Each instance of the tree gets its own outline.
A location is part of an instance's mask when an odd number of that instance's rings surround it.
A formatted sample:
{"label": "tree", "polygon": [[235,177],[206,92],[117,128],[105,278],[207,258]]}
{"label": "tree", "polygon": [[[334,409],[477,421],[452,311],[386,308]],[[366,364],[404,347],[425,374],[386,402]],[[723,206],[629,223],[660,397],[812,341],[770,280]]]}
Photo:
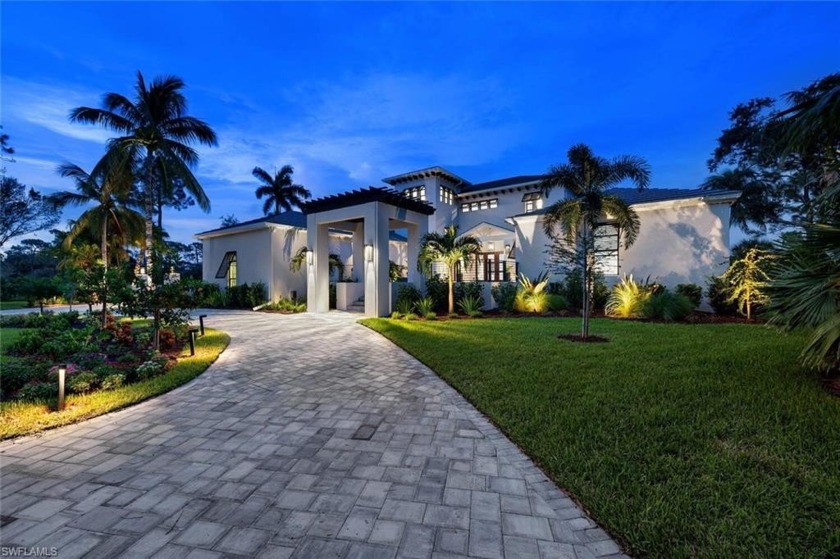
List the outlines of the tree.
{"label": "tree", "polygon": [[[176,179],[206,213],[210,211],[210,201],[192,171],[200,158],[193,147],[196,143],[209,146],[217,146],[217,135],[208,124],[187,114],[187,101],[181,90],[186,86],[180,78],[173,76],[156,77],[147,88],[143,75],[138,71],[134,100],[117,93],[105,93],[102,102],[103,108],[79,107],[70,112],[70,121],[90,124],[97,124],[121,134],[108,142],[108,156],[101,162],[106,167],[112,165],[111,160],[128,157],[139,166],[145,204],[145,237],[144,258],[148,276],[153,278],[153,225],[156,189],[172,190]],[[98,174],[101,169],[94,169],[94,174]]]}
{"label": "tree", "polygon": [[731,210],[731,222],[739,226],[747,234],[758,234],[766,232],[768,223],[777,218],[784,211],[784,201],[780,194],[776,192],[751,169],[738,168],[736,169],[726,169],[719,173],[711,175],[700,187],[705,190],[721,190],[740,191],[741,195],[733,204]]}
{"label": "tree", "polygon": [[223,228],[235,226],[239,223],[239,219],[233,214],[227,214],[229,215],[224,215],[220,218],[221,220],[221,227]]}
{"label": "tree", "polygon": [[[825,120],[825,126],[813,126],[822,111],[825,118],[836,118],[837,112],[831,113],[831,105],[839,97],[840,73],[829,75],[804,88],[787,94],[782,101],[793,106],[786,108],[773,98],[759,98],[737,105],[730,113],[730,126],[722,132],[708,165],[710,171],[715,172],[726,166],[749,176],[748,189],[739,204],[744,210],[745,215],[760,216],[764,223],[757,224],[761,230],[775,230],[819,221],[821,208],[814,203],[826,186],[824,170],[839,158],[840,140],[835,121]],[[791,132],[790,122],[796,118],[800,119],[800,132]],[[777,203],[782,211],[773,211]]]}
{"label": "tree", "polygon": [[471,235],[457,236],[457,226],[453,225],[445,228],[443,233],[432,232],[427,234],[421,239],[421,243],[418,260],[418,269],[422,272],[430,274],[434,262],[441,262],[447,267],[448,295],[448,313],[453,314],[455,309],[454,298],[454,280],[458,265],[462,263],[466,266],[470,265],[471,258],[479,254],[481,250],[481,243],[477,238]]}
{"label": "tree", "polygon": [[278,214],[282,211],[290,211],[293,206],[298,207],[307,199],[311,197],[311,193],[303,186],[292,182],[293,167],[285,164],[273,177],[260,167],[255,167],[252,172],[253,176],[263,183],[256,189],[256,196],[259,200],[266,196],[263,206],[263,212],[265,216]]}
{"label": "tree", "polygon": [[766,304],[768,300],[765,289],[769,278],[766,269],[769,263],[775,256],[758,248],[753,247],[747,250],[743,257],[733,261],[722,277],[730,292],[728,302],[737,303],[740,311],[750,320],[752,313],[752,306],[760,304]]}
{"label": "tree", "polygon": [[93,177],[76,164],[64,163],[57,168],[61,177],[73,179],[77,192],[66,191],[51,195],[48,199],[59,207],[70,205],[77,206],[94,205],[79,216],[66,236],[63,243],[67,249],[82,232],[86,230],[99,239],[101,257],[103,266],[107,270],[110,262],[109,253],[109,243],[124,244],[141,236],[143,227],[143,216],[132,208],[131,192],[133,187],[133,176],[129,168],[123,166],[105,170],[106,174]]}
{"label": "tree", "polygon": [[[768,290],[770,323],[788,330],[806,329],[809,333],[809,339],[801,354],[803,364],[825,371],[840,372],[840,151],[827,153],[820,177],[822,189],[814,204],[821,222],[803,225],[801,234],[783,236],[779,244],[779,259],[771,274]],[[820,96],[799,101],[785,116],[783,135],[785,151],[797,151],[814,142],[813,137],[840,140],[840,83]]]}
{"label": "tree", "polygon": [[560,200],[548,207],[543,225],[546,234],[556,243],[565,243],[574,259],[582,271],[583,282],[583,298],[581,339],[589,337],[589,326],[595,269],[595,251],[594,232],[599,224],[609,221],[618,226],[620,235],[626,248],[632,245],[638,235],[640,222],[636,212],[618,196],[607,194],[607,190],[629,180],[641,191],[649,186],[650,174],[649,165],[641,158],[634,156],[620,156],[610,160],[595,155],[589,147],[583,144],[571,146],[567,153],[568,163],[551,167],[541,183],[541,190],[544,195],[556,188],[565,188],[573,197]]}
{"label": "tree", "polygon": [[34,189],[28,189],[15,178],[6,176],[0,176],[0,248],[11,238],[45,229],[57,223],[59,219],[59,211]]}

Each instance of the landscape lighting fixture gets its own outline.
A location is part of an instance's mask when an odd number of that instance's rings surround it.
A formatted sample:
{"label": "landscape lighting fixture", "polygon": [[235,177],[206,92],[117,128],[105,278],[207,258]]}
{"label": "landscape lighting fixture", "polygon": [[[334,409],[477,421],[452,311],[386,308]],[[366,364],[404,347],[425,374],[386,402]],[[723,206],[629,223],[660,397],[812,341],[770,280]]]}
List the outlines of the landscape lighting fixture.
{"label": "landscape lighting fixture", "polygon": [[62,364],[58,366],[58,403],[57,407],[58,411],[63,411],[65,408],[65,385],[66,369],[66,365]]}

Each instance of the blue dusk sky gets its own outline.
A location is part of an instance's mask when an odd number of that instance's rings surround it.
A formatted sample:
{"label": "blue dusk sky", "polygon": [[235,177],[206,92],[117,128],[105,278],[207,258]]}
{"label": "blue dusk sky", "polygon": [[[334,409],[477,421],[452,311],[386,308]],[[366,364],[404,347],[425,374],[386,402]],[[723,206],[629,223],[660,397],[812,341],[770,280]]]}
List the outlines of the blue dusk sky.
{"label": "blue dusk sky", "polygon": [[472,182],[544,172],[550,165],[563,162],[569,145],[584,141],[602,156],[637,154],[651,162],[653,187],[696,188],[708,174],[705,164],[734,105],[755,97],[780,95],[840,69],[840,3],[433,3],[114,2],[3,2],[0,6],[2,49],[0,120],[17,154],[7,173],[46,193],[73,187],[54,173],[59,162],[68,161],[89,169],[102,154],[109,131],[68,123],[67,114],[76,105],[98,106],[102,94],[109,91],[131,94],[138,69],[148,78],[171,73],[185,80],[190,113],[210,123],[219,134],[218,148],[201,148],[201,161],[196,172],[210,198],[213,210],[167,211],[163,221],[174,240],[191,243],[193,233],[218,227],[220,216],[233,213],[242,221],[261,215],[251,171],[255,165],[271,171],[285,164],[294,165],[296,181],[308,187],[316,197],[366,185],[380,185],[382,177],[439,164]]}

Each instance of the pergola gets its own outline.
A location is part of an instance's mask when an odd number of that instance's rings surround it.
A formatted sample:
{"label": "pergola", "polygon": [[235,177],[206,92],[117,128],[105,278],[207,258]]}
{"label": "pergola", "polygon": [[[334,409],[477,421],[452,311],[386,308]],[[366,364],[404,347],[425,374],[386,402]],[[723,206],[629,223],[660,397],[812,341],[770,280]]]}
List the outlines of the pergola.
{"label": "pergola", "polygon": [[419,287],[423,284],[422,275],[415,269],[421,240],[428,231],[428,217],[436,211],[430,203],[408,198],[397,191],[387,187],[371,187],[312,200],[302,205],[302,209],[307,218],[307,312],[327,312],[329,308],[329,228],[353,231],[352,245],[354,266],[361,270],[361,280],[364,284],[365,316],[388,316],[391,312],[391,293],[389,277],[389,232],[395,229],[407,229],[408,281]]}

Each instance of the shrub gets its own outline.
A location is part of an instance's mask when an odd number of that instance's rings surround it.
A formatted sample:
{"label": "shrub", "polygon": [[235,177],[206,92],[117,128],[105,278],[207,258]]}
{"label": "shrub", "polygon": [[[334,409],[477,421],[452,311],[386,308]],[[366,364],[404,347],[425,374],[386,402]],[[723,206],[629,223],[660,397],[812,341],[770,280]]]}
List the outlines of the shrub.
{"label": "shrub", "polygon": [[161,329],[159,332],[159,344],[161,349],[166,350],[172,350],[176,348],[177,344],[177,339],[176,335],[174,331],[170,329]]}
{"label": "shrub", "polygon": [[146,380],[163,374],[164,370],[164,361],[160,358],[153,358],[139,365],[136,370],[136,375],[138,380]]}
{"label": "shrub", "polygon": [[18,399],[26,401],[41,400],[51,399],[57,397],[58,389],[56,384],[41,382],[31,382],[20,389],[18,393]]}
{"label": "shrub", "polygon": [[709,276],[708,283],[707,295],[711,306],[716,314],[731,316],[736,315],[738,311],[737,304],[730,300],[731,293],[726,281],[721,276]]}
{"label": "shrub", "polygon": [[514,306],[516,311],[523,312],[540,313],[545,312],[548,308],[548,294],[545,290],[548,283],[548,275],[544,273],[532,280],[522,274],[519,280],[520,286],[516,294]]}
{"label": "shrub", "polygon": [[401,313],[397,312],[398,311],[393,311],[390,316],[390,318],[395,320],[401,318]]}
{"label": "shrub", "polygon": [[418,315],[425,317],[427,314],[433,313],[433,302],[430,297],[426,297],[419,300],[415,303],[414,307]]}
{"label": "shrub", "polygon": [[412,284],[407,283],[398,285],[396,299],[394,305],[394,309],[404,315],[411,313],[418,302],[422,299],[422,295],[419,289]]}
{"label": "shrub", "polygon": [[467,316],[474,317],[478,317],[482,315],[481,311],[483,307],[483,299],[474,295],[463,298],[458,305]]}
{"label": "shrub", "polygon": [[411,312],[410,312],[403,315],[404,320],[409,321],[417,320],[418,319],[417,315]]}
{"label": "shrub", "polygon": [[121,373],[116,373],[103,377],[100,386],[102,390],[109,390],[118,388],[124,385],[126,381],[126,375]]}
{"label": "shrub", "polygon": [[[557,286],[558,294],[563,295],[566,299],[570,309],[581,310],[583,305],[583,285],[582,272],[578,267],[567,272],[565,279]],[[595,271],[594,274],[593,295],[591,301],[592,309],[603,309],[609,298],[610,290],[606,284],[603,273]]]}
{"label": "shrub", "polygon": [[474,280],[473,282],[462,282],[455,285],[455,299],[460,300],[468,298],[473,298],[483,300],[483,284]]}
{"label": "shrub", "polygon": [[568,309],[568,304],[566,300],[562,295],[549,293],[547,296],[547,304],[548,310],[556,312],[561,311]]}
{"label": "shrub", "polygon": [[230,308],[249,309],[260,305],[265,302],[267,289],[265,284],[261,282],[256,282],[250,285],[246,282],[244,284],[227,288],[227,292],[226,296],[227,302],[226,307]]}
{"label": "shrub", "polygon": [[513,282],[506,282],[493,286],[491,289],[491,294],[493,298],[500,310],[508,312],[514,311],[517,291],[517,285]]}
{"label": "shrub", "polygon": [[438,315],[434,312],[429,312],[425,314],[424,317],[427,320],[435,320],[437,316]]}
{"label": "shrub", "polygon": [[263,307],[263,310],[271,310],[292,313],[296,313],[305,312],[307,307],[305,300],[293,300],[285,298],[281,298],[276,302],[268,304]]}
{"label": "shrub", "polygon": [[686,296],[665,290],[663,290],[652,295],[644,302],[642,311],[645,318],[667,321],[679,321],[684,319],[692,313],[695,307],[692,302]]}
{"label": "shrub", "polygon": [[[448,284],[438,276],[435,276],[427,280],[426,285],[426,293],[428,297],[432,299],[434,310],[439,313],[445,313],[448,309]],[[455,297],[457,301],[457,293]],[[457,290],[457,285],[455,287]]]}
{"label": "shrub", "polygon": [[84,371],[73,376],[67,381],[69,392],[77,394],[81,394],[89,392],[97,388],[100,383],[100,379],[93,371]]}
{"label": "shrub", "polygon": [[3,400],[7,400],[16,392],[28,383],[44,376],[44,371],[37,368],[27,361],[17,360],[8,360],[3,362],[2,369],[0,372],[0,396]]}
{"label": "shrub", "polygon": [[606,304],[605,311],[608,316],[620,318],[637,318],[642,315],[644,305],[651,296],[651,290],[647,285],[643,285],[635,281],[632,276],[625,275],[618,284],[615,285]]}
{"label": "shrub", "polygon": [[26,317],[25,315],[9,315],[0,317],[0,328],[25,328]]}
{"label": "shrub", "polygon": [[701,304],[702,300],[702,288],[698,285],[691,283],[689,284],[678,284],[675,288],[675,292],[685,296],[694,304],[695,308]]}

